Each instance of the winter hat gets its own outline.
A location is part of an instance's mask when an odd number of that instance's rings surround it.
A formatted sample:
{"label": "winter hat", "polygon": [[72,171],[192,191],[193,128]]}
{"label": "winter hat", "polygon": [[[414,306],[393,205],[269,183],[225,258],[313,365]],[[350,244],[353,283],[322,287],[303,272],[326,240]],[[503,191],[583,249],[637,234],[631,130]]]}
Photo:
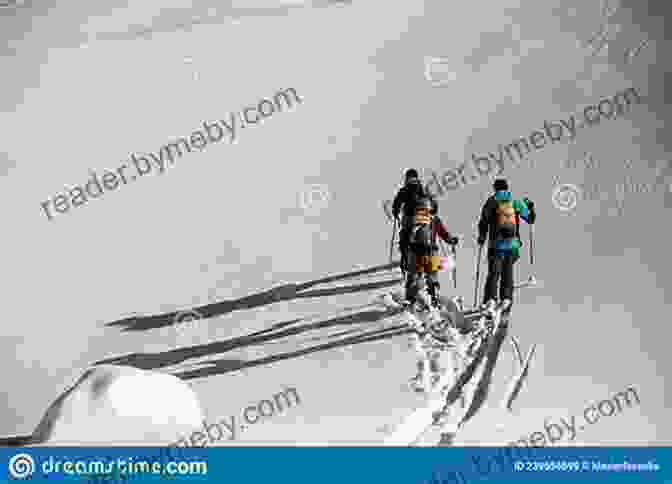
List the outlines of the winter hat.
{"label": "winter hat", "polygon": [[408,169],[405,174],[405,179],[408,180],[414,178],[419,178],[419,175],[417,170],[412,168],[413,169]]}
{"label": "winter hat", "polygon": [[496,179],[493,184],[493,187],[495,191],[508,191],[509,187],[507,181],[504,179]]}

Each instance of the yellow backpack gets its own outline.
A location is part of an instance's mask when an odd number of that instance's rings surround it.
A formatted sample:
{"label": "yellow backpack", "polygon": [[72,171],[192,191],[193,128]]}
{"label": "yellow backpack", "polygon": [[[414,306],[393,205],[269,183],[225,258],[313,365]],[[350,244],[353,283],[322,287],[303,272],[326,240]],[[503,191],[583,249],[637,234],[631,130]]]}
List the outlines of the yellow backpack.
{"label": "yellow backpack", "polygon": [[515,238],[517,235],[517,227],[519,223],[518,216],[514,208],[511,200],[507,201],[497,201],[495,213],[495,234],[497,239],[506,239]]}
{"label": "yellow backpack", "polygon": [[424,209],[417,209],[415,214],[414,223],[416,225],[430,224],[432,219],[431,210],[422,208]]}

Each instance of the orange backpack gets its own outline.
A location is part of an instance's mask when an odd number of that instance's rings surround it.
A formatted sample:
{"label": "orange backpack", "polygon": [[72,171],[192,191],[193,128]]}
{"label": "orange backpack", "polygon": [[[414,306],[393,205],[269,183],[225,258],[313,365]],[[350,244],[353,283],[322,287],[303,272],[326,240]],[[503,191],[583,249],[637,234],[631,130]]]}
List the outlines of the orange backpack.
{"label": "orange backpack", "polygon": [[507,201],[497,201],[495,213],[495,236],[499,239],[506,239],[515,238],[517,235],[517,227],[519,223],[518,216],[513,206],[513,201],[509,200]]}

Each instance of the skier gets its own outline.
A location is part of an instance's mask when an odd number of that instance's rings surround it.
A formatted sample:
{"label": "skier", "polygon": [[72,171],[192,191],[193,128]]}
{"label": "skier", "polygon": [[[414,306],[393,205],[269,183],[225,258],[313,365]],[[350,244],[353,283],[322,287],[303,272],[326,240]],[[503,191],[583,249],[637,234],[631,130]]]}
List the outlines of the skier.
{"label": "skier", "polygon": [[452,245],[457,244],[459,240],[449,232],[437,214],[437,208],[429,197],[418,199],[415,216],[411,220],[407,235],[406,260],[406,300],[408,304],[416,303],[420,291],[423,285],[423,279],[426,279],[427,292],[431,299],[431,304],[423,304],[427,308],[433,307],[437,309],[440,305],[439,296],[440,286],[438,272],[443,269],[437,241],[437,236],[441,237],[445,242]]}
{"label": "skier", "polygon": [[[424,198],[430,198],[434,212],[438,211],[438,205],[431,194],[422,184],[417,170],[412,168],[406,171],[405,176],[405,184],[398,192],[393,200],[392,213],[400,228],[399,237],[399,249],[401,256],[400,266],[404,272],[407,266],[406,256],[408,245],[408,240],[418,202]],[[403,207],[403,217],[399,223],[399,215]]]}
{"label": "skier", "polygon": [[[407,306],[430,310],[430,317],[425,321],[418,320],[412,326],[415,330],[410,339],[417,355],[415,376],[411,378],[411,386],[416,391],[425,391],[424,375],[427,370],[431,376],[429,384],[433,385],[440,377],[447,367],[441,361],[447,352],[436,349],[429,335],[438,336],[447,342],[455,338],[455,332],[450,324],[456,324],[455,318],[459,313],[448,308],[443,315],[439,310],[441,304],[439,299],[440,291],[438,271],[449,268],[441,267],[442,261],[438,254],[437,236],[449,244],[455,245],[460,241],[448,231],[433,207],[431,201],[428,197],[419,200],[408,238],[407,259],[406,302]],[[424,281],[431,301],[419,301]],[[454,266],[454,259],[449,259],[448,264]]]}
{"label": "skier", "polygon": [[495,179],[493,186],[495,192],[484,204],[478,226],[478,244],[481,248],[485,243],[487,237],[489,241],[487,254],[488,262],[488,274],[485,287],[483,301],[484,307],[491,300],[496,301],[497,283],[500,282],[499,292],[500,302],[508,299],[511,303],[504,313],[510,313],[513,302],[513,267],[519,258],[521,244],[519,228],[521,218],[530,225],[535,223],[536,215],[534,208],[534,203],[527,198],[521,200],[512,198],[507,181],[503,179]]}

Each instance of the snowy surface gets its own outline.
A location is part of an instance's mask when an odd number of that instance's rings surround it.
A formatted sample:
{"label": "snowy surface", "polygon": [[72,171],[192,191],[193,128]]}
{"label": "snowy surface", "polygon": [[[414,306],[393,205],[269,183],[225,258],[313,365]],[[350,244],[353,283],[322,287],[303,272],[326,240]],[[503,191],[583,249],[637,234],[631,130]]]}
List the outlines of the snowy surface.
{"label": "snowy surface", "polygon": [[198,397],[187,383],[171,375],[138,369],[127,366],[101,365],[86,371],[76,383],[52,403],[32,435],[31,444],[60,445],[96,445],[113,443],[117,445],[157,445],[177,440],[184,434],[189,434],[199,429],[204,417]]}
{"label": "snowy surface", "polygon": [[[544,120],[560,119],[633,85],[648,97],[627,116],[581,132],[575,141],[548,146],[505,172],[515,194],[535,200],[540,219],[535,231],[535,265],[530,267],[526,245],[517,270],[519,280],[535,273],[544,287],[520,293],[510,329],[524,348],[539,344],[513,417],[500,416],[497,406],[516,367],[509,342],[504,343],[485,409],[459,432],[458,445],[514,440],[543,426],[543,418],[579,413],[588,405],[633,385],[642,403],[587,429],[579,438],[594,444],[672,444],[667,418],[671,401],[663,383],[670,370],[669,289],[671,285],[668,228],[670,193],[625,194],[624,215],[613,215],[614,200],[585,200],[571,214],[557,210],[550,201],[555,183],[599,183],[608,193],[625,176],[622,159],[636,160],[628,175],[641,182],[669,181],[670,137],[664,126],[669,113],[669,61],[662,23],[636,2],[623,1],[622,32],[606,54],[592,58],[579,46],[599,28],[599,2],[514,0],[470,2],[456,9],[446,2],[370,2],[257,2],[252,7],[211,2],[106,2],[105,7],[44,1],[0,13],[2,88],[0,95],[0,199],[3,209],[2,293],[4,322],[0,342],[3,396],[0,406],[0,436],[32,433],[50,404],[96,362],[122,364],[180,376],[196,391],[208,422],[241,415],[245,408],[293,387],[301,402],[212,445],[381,443],[386,425],[394,425],[422,401],[406,387],[416,362],[396,313],[371,304],[380,293],[398,289],[399,274],[387,269],[326,282],[322,279],[386,264],[391,232],[381,202],[392,197],[404,170],[412,166],[424,173],[440,172],[543,127]],[[162,174],[151,174],[47,221],[39,203],[73,185],[87,182],[90,170],[116,169],[134,153],[146,153],[286,88],[294,88],[304,102],[238,133],[236,144],[218,143],[184,156]],[[458,255],[458,292],[471,303],[474,287],[474,226],[491,181],[485,176],[438,198],[447,228],[467,238]],[[424,79],[423,58],[451,58],[452,85],[434,88]],[[644,37],[654,41],[627,67],[618,51]],[[602,162],[598,170],[566,169],[567,159],[582,159],[587,151]],[[174,326],[174,312],[192,309],[208,317]],[[174,26],[200,15],[223,18],[188,28]],[[444,294],[454,294],[449,274],[441,274]],[[161,33],[132,36],[153,25]]]}

